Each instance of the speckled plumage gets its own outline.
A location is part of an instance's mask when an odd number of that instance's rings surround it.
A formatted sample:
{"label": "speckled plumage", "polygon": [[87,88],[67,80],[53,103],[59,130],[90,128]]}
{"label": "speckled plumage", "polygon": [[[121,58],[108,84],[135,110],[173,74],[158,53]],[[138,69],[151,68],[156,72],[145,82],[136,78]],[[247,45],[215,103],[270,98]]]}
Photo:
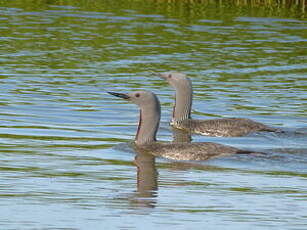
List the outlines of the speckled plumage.
{"label": "speckled plumage", "polygon": [[193,133],[204,135],[220,137],[237,137],[246,135],[252,132],[259,132],[263,131],[272,132],[278,131],[278,129],[270,127],[258,122],[256,122],[250,119],[242,118],[223,118],[221,119],[214,119],[204,120],[190,119],[184,120],[180,122],[172,122],[171,124],[173,127]]}
{"label": "speckled plumage", "polygon": [[254,152],[246,150],[241,150],[233,147],[211,142],[207,142],[181,143],[172,143],[156,142],[143,145],[135,145],[134,147],[137,152],[149,153],[155,156],[160,156],[168,159],[177,160],[188,160],[203,161],[212,158],[225,155],[236,154],[248,154]]}

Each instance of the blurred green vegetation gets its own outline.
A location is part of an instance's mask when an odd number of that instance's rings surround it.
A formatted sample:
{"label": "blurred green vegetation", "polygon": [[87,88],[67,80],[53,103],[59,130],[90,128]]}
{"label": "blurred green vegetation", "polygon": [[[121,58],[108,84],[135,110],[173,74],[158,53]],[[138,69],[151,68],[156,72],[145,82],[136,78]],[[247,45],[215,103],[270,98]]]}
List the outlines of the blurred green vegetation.
{"label": "blurred green vegetation", "polygon": [[0,5],[12,6],[30,10],[43,9],[51,5],[79,7],[86,7],[87,9],[98,10],[106,10],[111,9],[122,8],[142,8],[147,7],[147,13],[152,13],[152,11],[159,11],[159,13],[169,14],[173,16],[177,15],[181,17],[183,16],[194,17],[201,16],[205,10],[208,17],[208,8],[218,9],[221,16],[234,13],[239,15],[243,13],[246,13],[261,17],[261,16],[272,17],[276,16],[301,18],[302,19],[306,17],[306,0],[118,0],[114,1],[108,0],[101,0],[97,1],[93,0],[81,0],[77,1],[61,0],[18,0],[12,1],[0,0]]}

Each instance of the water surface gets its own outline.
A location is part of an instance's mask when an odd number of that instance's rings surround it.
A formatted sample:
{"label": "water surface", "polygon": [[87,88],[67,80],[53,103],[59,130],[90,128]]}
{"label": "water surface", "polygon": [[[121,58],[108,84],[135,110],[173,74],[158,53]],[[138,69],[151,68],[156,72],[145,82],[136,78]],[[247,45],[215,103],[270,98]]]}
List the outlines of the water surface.
{"label": "water surface", "polygon": [[[97,225],[104,229],[154,229],[158,227],[172,229],[225,229],[225,224],[230,229],[306,229],[307,220],[307,155],[306,32],[305,14],[298,9],[282,7],[278,10],[265,10],[260,6],[253,6],[206,3],[198,4],[178,4],[159,1],[84,1],[75,2],[53,1],[28,2],[18,1],[0,1],[0,153],[1,157],[0,172],[0,229],[97,229]],[[192,78],[194,89],[193,117],[202,119],[224,117],[247,117],[272,126],[282,128],[286,133],[260,133],[238,138],[222,138],[193,136],[193,141],[212,141],[237,147],[266,152],[268,155],[250,156],[242,155],[215,159],[205,162],[176,162],[135,153],[128,145],[134,138],[138,117],[138,110],[136,106],[108,95],[106,91],[127,92],[138,89],[151,90],[159,96],[162,107],[162,119],[158,135],[159,140],[171,141],[174,135],[168,125],[171,115],[174,98],[174,91],[158,78],[152,75],[151,71],[166,72],[171,70],[185,72]]]}

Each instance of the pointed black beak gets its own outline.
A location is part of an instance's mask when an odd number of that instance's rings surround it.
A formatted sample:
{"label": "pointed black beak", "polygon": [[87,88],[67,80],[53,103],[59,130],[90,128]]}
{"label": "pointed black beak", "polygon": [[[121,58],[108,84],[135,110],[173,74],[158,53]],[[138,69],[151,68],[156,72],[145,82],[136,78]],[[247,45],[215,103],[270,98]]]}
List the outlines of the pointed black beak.
{"label": "pointed black beak", "polygon": [[168,75],[169,74],[165,74],[157,73],[157,76],[165,80],[167,79]]}
{"label": "pointed black beak", "polygon": [[168,75],[169,74],[164,74],[151,71],[149,71],[152,75],[157,76],[165,80],[167,79]]}
{"label": "pointed black beak", "polygon": [[149,70],[148,72],[153,75],[155,76],[159,75],[159,73]]}
{"label": "pointed black beak", "polygon": [[129,99],[129,96],[127,94],[112,92],[107,92],[110,94],[114,96],[119,97],[125,99]]}

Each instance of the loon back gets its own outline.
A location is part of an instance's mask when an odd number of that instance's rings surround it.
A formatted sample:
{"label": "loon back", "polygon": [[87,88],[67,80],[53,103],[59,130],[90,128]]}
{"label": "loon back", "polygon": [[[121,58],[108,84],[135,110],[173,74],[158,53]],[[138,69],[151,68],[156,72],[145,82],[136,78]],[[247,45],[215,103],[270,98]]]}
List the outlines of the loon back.
{"label": "loon back", "polygon": [[246,150],[242,150],[229,146],[211,142],[207,142],[199,143],[201,142],[187,143],[172,143],[154,142],[154,143],[143,145],[135,145],[134,147],[136,152],[148,153],[158,157],[163,157],[168,159],[177,160],[189,160],[202,161],[221,156],[235,154],[245,154],[258,153],[252,151]]}
{"label": "loon back", "polygon": [[199,120],[193,119],[184,120],[180,122],[173,122],[172,125],[176,128],[188,131],[192,133],[211,136],[222,137],[237,137],[246,135],[253,132],[259,132],[263,131],[272,132],[280,131],[279,129],[273,128],[252,120],[244,118],[224,118],[220,119]]}

